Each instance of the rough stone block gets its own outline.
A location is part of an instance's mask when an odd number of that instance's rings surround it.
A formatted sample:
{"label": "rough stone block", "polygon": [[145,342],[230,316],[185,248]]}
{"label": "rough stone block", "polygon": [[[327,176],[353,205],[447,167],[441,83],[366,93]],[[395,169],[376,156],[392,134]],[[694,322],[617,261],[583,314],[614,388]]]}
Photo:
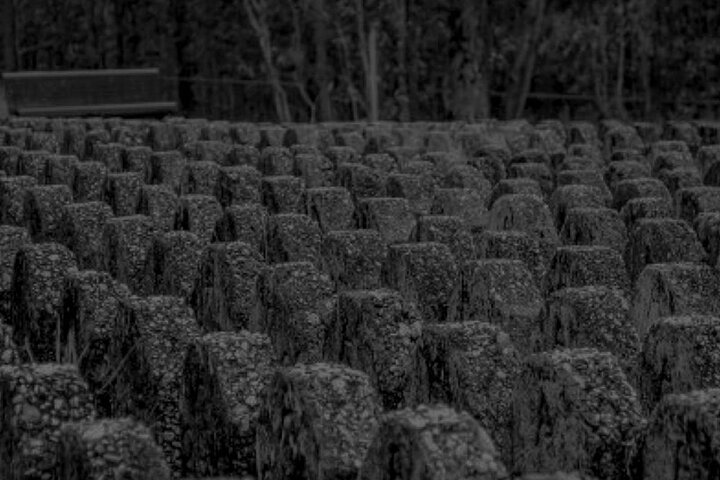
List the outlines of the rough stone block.
{"label": "rough stone block", "polygon": [[451,216],[433,215],[419,217],[415,233],[412,237],[419,242],[439,242],[447,245],[459,265],[463,264],[464,262],[475,258],[475,248],[472,234],[461,218]]}
{"label": "rough stone block", "polygon": [[262,179],[260,188],[262,201],[270,214],[288,213],[300,213],[304,210],[302,203],[305,186],[304,181],[298,177],[290,176],[269,176]]}
{"label": "rough stone block", "polygon": [[540,186],[537,181],[527,178],[502,179],[496,184],[492,191],[488,202],[491,209],[496,200],[504,195],[520,194],[535,195],[542,198],[543,194]]}
{"label": "rough stone block", "polygon": [[605,149],[605,154],[608,158],[611,152],[622,149],[634,150],[640,152],[644,150],[645,146],[636,129],[629,125],[619,125],[608,130],[603,136],[603,142]]}
{"label": "rough stone block", "polygon": [[230,133],[234,142],[245,145],[257,146],[261,141],[261,134],[256,124],[252,123],[246,123],[237,123],[231,124]]}
{"label": "rough stone block", "polygon": [[621,253],[609,247],[601,246],[578,246],[574,245],[558,247],[546,276],[544,290],[549,293],[564,288],[590,286],[605,286],[619,289],[628,293],[631,285],[623,258]]}
{"label": "rough stone block", "polygon": [[466,262],[462,267],[461,308],[463,321],[482,321],[497,325],[504,331],[508,333],[519,350],[524,351],[530,350],[536,340],[536,322],[543,306],[542,298],[534,278],[523,261],[506,259],[491,259]]}
{"label": "rough stone block", "polygon": [[367,198],[360,201],[358,207],[359,227],[365,229],[373,229],[378,230],[387,244],[408,242],[416,224],[416,220],[410,209],[407,199],[401,198]]}
{"label": "rough stone block", "polygon": [[720,315],[720,277],[714,269],[706,265],[693,263],[666,263],[648,265],[636,280],[631,315],[642,340],[653,324],[663,317],[695,314],[710,315]]}
{"label": "rough stone block", "polygon": [[60,184],[65,185],[72,189],[75,177],[75,167],[79,164],[79,160],[73,155],[50,155],[47,160],[46,181],[47,185],[56,185]]}
{"label": "rough stone block", "polygon": [[652,325],[645,338],[640,356],[637,380],[639,385],[638,389],[646,411],[651,412],[664,396],[668,394],[687,393],[692,391],[720,387],[720,359],[716,339],[720,333],[720,321],[718,317],[702,315],[681,315],[662,318]]}
{"label": "rough stone block", "polygon": [[718,447],[714,440],[720,416],[720,389],[712,388],[680,394],[672,394],[665,396],[650,417],[640,457],[641,469],[636,478],[643,480],[710,479],[716,475],[718,451]]}
{"label": "rough stone block", "polygon": [[71,271],[65,278],[61,299],[62,305],[59,326],[60,361],[77,365],[80,373],[87,382],[95,397],[95,405],[101,417],[111,415],[113,396],[106,386],[117,366],[111,363],[109,356],[115,322],[122,302],[130,298],[130,292],[127,286],[116,281],[108,273],[89,270]]}
{"label": "rough stone block", "polygon": [[0,477],[10,480],[55,478],[56,454],[62,422],[90,420],[95,419],[92,397],[86,384],[74,366],[48,363],[13,366],[0,366],[0,404],[3,408],[0,423],[3,440],[0,444]]}
{"label": "rough stone block", "polygon": [[179,198],[167,185],[142,185],[140,195],[140,200],[137,212],[150,218],[157,228],[163,231],[169,231],[174,229],[176,222],[176,217],[179,206]]}
{"label": "rough stone block", "polygon": [[331,186],[333,183],[335,175],[333,164],[326,156],[319,154],[299,154],[294,156],[294,165],[293,170],[295,175],[302,179],[308,188],[315,188]]}
{"label": "rough stone block", "polygon": [[114,216],[110,207],[105,202],[86,202],[84,203],[73,203],[66,205],[62,208],[60,222],[60,236],[63,244],[75,254],[77,260],[78,268],[98,270],[102,269],[105,263],[104,236],[105,223]]}
{"label": "rough stone block", "polygon": [[679,218],[691,224],[695,221],[696,217],[701,213],[720,212],[720,187],[704,186],[698,186],[696,187],[679,189],[675,196],[675,200],[676,210]]}
{"label": "rough stone block", "polygon": [[388,176],[386,184],[386,192],[389,197],[399,197],[406,198],[412,213],[421,215],[428,214],[432,205],[433,197],[436,186],[435,180],[429,175],[420,175],[404,173],[393,173]]}
{"label": "rough stone block", "polygon": [[557,348],[596,348],[602,351],[610,352],[617,357],[619,363],[628,377],[634,372],[640,345],[640,338],[630,316],[630,303],[623,291],[603,286],[586,286],[574,288],[567,288],[555,291],[547,299],[541,319],[541,331],[543,350],[551,350]]}
{"label": "rough stone block", "polygon": [[677,192],[683,189],[699,187],[703,185],[702,180],[696,168],[692,167],[693,168],[677,168],[670,170],[663,170],[659,172],[658,177],[666,186],[671,196],[675,197]]}
{"label": "rough stone block", "polygon": [[613,207],[619,210],[631,199],[645,197],[653,197],[666,199],[672,202],[672,198],[666,186],[660,180],[653,178],[637,178],[633,179],[620,181],[615,185]]}
{"label": "rough stone block", "polygon": [[26,228],[9,225],[0,225],[0,321],[5,317],[9,316],[12,305],[12,285],[14,274],[15,262],[16,256],[21,247],[33,242]]}
{"label": "rough stone block", "polygon": [[591,349],[553,350],[530,356],[526,361],[522,372],[517,378],[513,398],[513,472],[551,472],[578,468],[586,474],[609,479],[627,479],[628,452],[635,448],[639,434],[645,423],[636,393],[612,354]]}
{"label": "rough stone block", "polygon": [[639,220],[645,218],[653,218],[657,219],[666,218],[671,218],[675,216],[675,210],[672,203],[669,198],[653,197],[640,197],[629,200],[620,210],[620,215],[623,219],[628,229],[632,229]]}
{"label": "rough stone block", "polygon": [[624,180],[630,180],[650,177],[650,168],[645,164],[636,160],[622,160],[618,161],[613,161],[609,163],[604,175],[605,180],[611,191],[614,191],[618,183]]}
{"label": "rough stone block", "polygon": [[117,365],[115,377],[108,380],[110,390],[113,394],[114,401],[112,416],[131,416],[146,424],[153,425],[153,433],[155,440],[161,447],[166,461],[175,474],[181,469],[182,446],[181,409],[183,405],[182,394],[184,359],[188,346],[200,337],[200,332],[192,311],[181,298],[162,296],[147,297],[135,297],[123,302],[112,335],[112,343],[109,357],[113,365]]}
{"label": "rough stone block", "polygon": [[73,193],[75,202],[98,201],[104,201],[105,197],[105,192],[107,172],[105,165],[99,162],[81,162],[74,166]]}
{"label": "rough stone block", "polygon": [[568,210],[560,232],[561,241],[566,245],[593,245],[610,247],[621,253],[625,252],[628,239],[626,225],[616,210],[608,208],[573,208]]}
{"label": "rough stone block", "polygon": [[[355,478],[366,455],[368,448],[377,429],[377,418],[381,412],[378,398],[367,375],[343,366],[321,363],[310,365],[299,365],[276,372],[261,401],[257,440],[257,477],[267,480],[278,480],[288,478]],[[292,451],[290,445],[296,445]]]}
{"label": "rough stone block", "polygon": [[239,332],[214,332],[201,337],[190,344],[184,362],[183,385],[183,400],[185,407],[182,414],[183,442],[182,468],[183,474],[197,476],[255,474],[255,435],[261,395],[270,382],[276,361],[270,339],[265,335],[243,331]]}
{"label": "rough stone block", "polygon": [[322,235],[318,224],[307,215],[295,214],[279,214],[269,216],[268,223],[267,258],[270,263],[294,262],[303,261],[317,262],[319,259],[321,239]]}
{"label": "rough stone block", "polygon": [[347,146],[333,146],[326,149],[325,154],[332,164],[334,169],[337,170],[342,165],[346,163],[351,163],[355,164],[359,163],[359,159],[360,157],[358,151],[351,147]]}
{"label": "rough stone block", "polygon": [[366,373],[370,378],[371,383],[378,392],[386,409],[396,409],[403,405],[413,358],[413,348],[421,333],[422,325],[422,317],[415,304],[407,300],[398,292],[391,290],[353,290],[340,293],[337,303],[336,317],[328,327],[327,338],[326,358],[332,361],[341,362]]}
{"label": "rough stone block", "polygon": [[374,289],[380,286],[382,269],[387,257],[387,246],[377,230],[351,230],[349,231],[333,231],[324,235],[321,250],[323,270],[327,272],[334,283],[337,290],[354,289]]}
{"label": "rough stone block", "polygon": [[445,322],[454,321],[458,313],[460,288],[459,269],[457,263],[449,248],[445,244],[434,242],[397,244],[390,246],[386,265],[383,272],[385,284],[401,292],[404,297],[417,304],[425,322]]}
{"label": "rough stone block", "polygon": [[412,405],[444,403],[468,412],[486,429],[495,442],[504,461],[509,460],[510,432],[512,411],[511,406],[513,383],[521,368],[521,356],[512,344],[509,336],[498,327],[482,321],[460,322],[462,323],[426,324],[415,349],[409,397]]}
{"label": "rough stone block", "polygon": [[257,329],[265,331],[274,331],[277,325],[281,325],[296,312],[314,310],[331,296],[333,292],[332,281],[328,275],[318,270],[316,266],[309,262],[290,262],[272,265],[264,271],[258,284],[260,316]]}
{"label": "rough stone block", "polygon": [[557,188],[550,198],[549,204],[556,225],[558,229],[563,226],[568,211],[574,208],[603,208],[608,205],[605,201],[602,190],[597,187],[584,185],[565,185]]}
{"label": "rough stone block", "polygon": [[255,146],[249,145],[231,145],[227,160],[227,165],[223,166],[248,166],[259,170],[260,160],[260,151]]}
{"label": "rough stone block", "polygon": [[25,204],[23,208],[26,224],[29,232],[34,241],[38,242],[51,241],[60,241],[62,237],[62,210],[64,206],[72,202],[72,193],[67,185],[49,185],[45,186],[37,186],[29,188],[25,195]]}
{"label": "rough stone block", "polygon": [[250,244],[238,241],[226,243],[216,243],[209,246],[203,255],[199,267],[198,278],[193,290],[191,302],[195,310],[198,322],[206,331],[220,331],[240,330],[258,323],[256,307],[259,300],[258,283],[264,268],[262,257]]}
{"label": "rough stone block", "polygon": [[612,195],[605,181],[601,170],[593,169],[568,169],[568,170],[557,172],[557,183],[558,187],[569,185],[586,185],[599,188],[602,192],[602,197],[609,206],[612,202]]}
{"label": "rough stone block", "polygon": [[163,457],[162,452],[153,439],[150,429],[130,418],[93,420],[91,421],[65,423],[60,428],[57,442],[56,459],[57,480],[73,480],[80,475],[88,480],[122,477],[138,479],[171,480],[170,471]]}
{"label": "rough stone block", "polygon": [[525,163],[523,164],[518,163],[511,165],[508,169],[508,178],[528,178],[537,181],[545,197],[549,197],[552,193],[555,187],[553,174],[548,165],[541,163]]}
{"label": "rough stone block", "polygon": [[429,480],[439,480],[445,478],[474,478],[492,480],[498,480],[509,477],[505,467],[499,459],[497,451],[490,437],[477,421],[465,412],[460,413],[444,405],[430,406],[423,406],[412,409],[407,409],[391,412],[381,417],[378,430],[369,449],[358,478],[362,480],[387,480],[399,478],[397,472],[422,472],[422,477]]}
{"label": "rough stone block", "polygon": [[487,230],[476,236],[475,241],[476,255],[477,259],[504,259],[519,260],[524,262],[535,278],[537,285],[541,285],[546,274],[550,259],[546,257],[539,240],[535,237],[525,232],[514,230],[497,231],[493,230]]}
{"label": "rough stone block", "polygon": [[156,235],[160,233],[156,225],[150,217],[143,215],[110,218],[105,225],[104,236],[105,268],[114,278],[123,283],[127,284],[131,291],[140,294],[145,293],[146,285],[145,279],[147,264],[152,250],[153,240]]}
{"label": "rough stone block", "polygon": [[12,176],[17,175],[19,156],[22,151],[20,148],[12,146],[0,146],[0,169],[6,172],[6,174]]}
{"label": "rough stone block", "polygon": [[122,156],[124,147],[120,144],[116,143],[109,143],[107,144],[96,144],[93,148],[92,160],[101,162],[107,167],[107,171],[113,173],[118,173],[123,171],[123,163]]}
{"label": "rough stone block", "polygon": [[150,158],[150,183],[155,184],[166,185],[174,192],[179,195],[183,193],[183,187],[185,184],[185,171],[187,161],[179,151],[164,151],[162,152],[154,152]]}
{"label": "rough stone block", "polygon": [[12,291],[12,309],[9,323],[15,329],[15,341],[31,355],[34,360],[43,362],[55,360],[58,353],[56,348],[57,326],[60,317],[65,276],[77,269],[74,255],[63,246],[55,243],[24,244],[16,254]]}
{"label": "rough stone block", "polygon": [[293,175],[294,160],[290,150],[284,147],[268,146],[262,150],[258,167],[259,171],[265,176],[274,176]]}
{"label": "rough stone block", "polygon": [[538,239],[543,250],[543,254],[549,259],[560,242],[557,231],[554,225],[553,218],[549,208],[541,198],[535,195],[518,194],[504,195],[496,200],[488,216],[488,230],[515,230],[524,232]]}
{"label": "rough stone block", "polygon": [[217,163],[209,161],[201,161],[197,162],[191,162],[186,165],[186,171],[185,178],[186,184],[182,189],[189,194],[208,195],[215,195],[218,190],[218,184],[220,172],[220,167]]}
{"label": "rough stone block", "polygon": [[178,229],[189,231],[195,234],[198,238],[204,242],[210,242],[215,234],[215,228],[218,221],[220,221],[223,215],[223,210],[217,199],[213,196],[192,194],[179,197],[179,207],[175,227]]}
{"label": "rough stone block", "polygon": [[158,235],[154,240],[152,249],[149,255],[146,270],[147,274],[145,291],[157,295],[173,295],[189,300],[200,274],[200,267],[207,242],[201,239],[192,232],[184,231],[173,231]]}
{"label": "rough stone block", "polygon": [[4,224],[20,226],[25,226],[27,212],[25,211],[26,203],[26,198],[29,191],[37,186],[37,179],[27,176],[14,176],[10,177],[0,177],[0,224]]}
{"label": "rough stone block", "polygon": [[337,173],[337,185],[347,188],[356,200],[361,198],[374,197],[382,197],[385,193],[385,177],[375,170],[365,165],[358,163],[344,163],[338,166]]}
{"label": "rough stone block", "polygon": [[268,214],[266,208],[256,202],[242,205],[232,205],[225,208],[222,218],[217,222],[215,230],[215,238],[221,242],[227,242],[240,241],[248,243],[252,246],[259,252],[264,255],[266,250]]}
{"label": "rough stone block", "polygon": [[470,189],[458,189],[438,188],[437,187],[430,210],[430,214],[441,215],[456,216],[462,218],[470,229],[483,228],[487,225],[488,218],[487,205],[488,198],[481,193]]}
{"label": "rough stone block", "polygon": [[625,261],[632,280],[636,278],[648,264],[657,263],[684,262],[702,262],[705,257],[705,252],[692,227],[686,221],[667,218],[663,219],[639,219],[629,234]]}
{"label": "rough stone block", "polygon": [[106,192],[105,196],[107,202],[112,208],[116,216],[127,216],[136,214],[140,200],[140,195],[143,184],[140,174],[131,172],[132,173],[111,173],[107,175]]}
{"label": "rough stone block", "polygon": [[220,141],[204,140],[197,141],[186,143],[182,146],[182,153],[191,163],[198,162],[204,162],[209,161],[223,166],[228,165],[228,158],[232,149],[231,145]]}
{"label": "rough stone block", "polygon": [[261,175],[259,171],[254,168],[247,166],[239,166],[235,167],[225,167],[220,169],[220,173],[218,185],[218,192],[216,196],[224,207],[237,204],[250,203],[260,203],[260,191]]}
{"label": "rough stone block", "polygon": [[18,175],[31,176],[41,185],[46,183],[47,175],[47,162],[51,154],[49,152],[41,150],[26,150],[21,152],[18,161]]}
{"label": "rough stone block", "polygon": [[340,230],[348,230],[355,227],[355,220],[354,215],[355,209],[350,192],[346,188],[340,187],[319,187],[305,190],[305,209],[308,215],[316,221],[321,229],[325,233]]}

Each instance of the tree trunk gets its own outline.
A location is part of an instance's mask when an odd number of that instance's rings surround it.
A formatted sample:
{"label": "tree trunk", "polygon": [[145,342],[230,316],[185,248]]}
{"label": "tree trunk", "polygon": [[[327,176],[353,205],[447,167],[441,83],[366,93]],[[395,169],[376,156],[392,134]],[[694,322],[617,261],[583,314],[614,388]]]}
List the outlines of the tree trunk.
{"label": "tree trunk", "polygon": [[532,28],[526,34],[522,48],[515,62],[512,87],[509,91],[509,96],[506,108],[506,115],[510,118],[517,118],[522,117],[527,99],[532,83],[537,55],[537,50],[540,39],[541,38],[547,4],[546,0],[532,0],[528,7],[528,20],[534,19]]}
{"label": "tree trunk", "polygon": [[2,26],[3,64],[5,70],[12,71],[17,69],[15,18],[14,0],[0,0],[2,4],[2,9],[0,17],[2,17]]}
{"label": "tree trunk", "polygon": [[[450,90],[449,108],[454,118],[472,122],[480,118],[488,118],[490,113],[489,90],[489,79],[490,69],[488,60],[490,48],[488,28],[490,28],[488,4],[488,0],[483,0],[478,7],[475,0],[464,0],[458,16],[458,25],[454,26],[460,31],[454,42],[455,53],[451,62],[450,80],[448,84]],[[481,32],[485,34],[485,38],[481,38]]]}
{"label": "tree trunk", "polygon": [[319,88],[318,100],[319,108],[319,120],[324,121],[329,121],[334,118],[330,94],[331,79],[329,73],[327,49],[327,16],[325,4],[325,0],[315,0],[313,12],[313,30],[316,56],[315,63],[315,76],[316,82]]}
{"label": "tree trunk", "polygon": [[396,26],[398,38],[397,51],[397,87],[395,97],[398,104],[398,119],[402,122],[409,122],[410,118],[409,99],[407,57],[407,39],[408,11],[406,3],[407,0],[397,0],[397,21]]}
{"label": "tree trunk", "polygon": [[368,83],[369,119],[372,122],[377,122],[379,119],[379,79],[377,69],[378,69],[377,48],[377,35],[378,25],[374,21],[370,27],[370,31],[368,39],[368,60],[369,64],[367,85]]}
{"label": "tree trunk", "polygon": [[279,72],[274,63],[272,57],[272,50],[270,32],[265,16],[267,7],[264,1],[254,0],[244,0],[244,6],[250,22],[256,35],[267,71],[268,81],[272,88],[275,107],[279,122],[290,122],[292,118],[290,112],[286,93],[282,86]]}

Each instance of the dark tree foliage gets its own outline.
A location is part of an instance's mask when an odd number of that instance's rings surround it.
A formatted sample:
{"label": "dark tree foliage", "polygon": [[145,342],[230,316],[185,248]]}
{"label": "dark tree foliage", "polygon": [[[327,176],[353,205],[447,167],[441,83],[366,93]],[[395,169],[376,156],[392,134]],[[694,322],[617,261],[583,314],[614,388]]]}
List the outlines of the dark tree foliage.
{"label": "dark tree foliage", "polygon": [[[714,0],[157,0],[2,0],[2,67],[8,70],[106,68],[157,66],[176,83],[186,113],[214,117],[291,121],[318,121],[375,118],[393,120],[509,118],[547,114],[547,102],[572,110],[573,116],[583,115],[583,107],[601,116],[634,117],[675,116],[696,117],[713,116],[720,83],[720,3]],[[538,94],[577,95],[556,101]],[[554,109],[551,114],[570,113]]]}

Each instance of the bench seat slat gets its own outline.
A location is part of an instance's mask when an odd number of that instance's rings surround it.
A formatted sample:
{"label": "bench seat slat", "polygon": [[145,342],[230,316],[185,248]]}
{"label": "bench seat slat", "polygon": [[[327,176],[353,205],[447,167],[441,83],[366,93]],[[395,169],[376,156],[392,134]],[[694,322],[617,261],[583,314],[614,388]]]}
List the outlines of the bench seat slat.
{"label": "bench seat slat", "polygon": [[104,104],[49,107],[51,106],[36,107],[21,107],[17,108],[18,114],[22,116],[55,116],[78,115],[107,114],[124,115],[146,113],[173,112],[178,111],[178,106],[176,102],[144,102],[140,103]]}

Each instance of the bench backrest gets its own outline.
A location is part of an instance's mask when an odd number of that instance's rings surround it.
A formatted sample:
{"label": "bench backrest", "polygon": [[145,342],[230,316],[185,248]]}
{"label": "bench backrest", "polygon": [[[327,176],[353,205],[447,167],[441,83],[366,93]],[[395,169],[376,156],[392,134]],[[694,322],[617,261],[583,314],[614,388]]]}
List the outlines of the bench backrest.
{"label": "bench backrest", "polygon": [[145,106],[150,111],[166,109],[172,111],[178,109],[173,88],[161,77],[157,68],[138,69],[9,72],[2,74],[10,113],[21,115],[26,114],[80,114],[84,112],[96,114],[116,114],[124,109],[141,112]]}

